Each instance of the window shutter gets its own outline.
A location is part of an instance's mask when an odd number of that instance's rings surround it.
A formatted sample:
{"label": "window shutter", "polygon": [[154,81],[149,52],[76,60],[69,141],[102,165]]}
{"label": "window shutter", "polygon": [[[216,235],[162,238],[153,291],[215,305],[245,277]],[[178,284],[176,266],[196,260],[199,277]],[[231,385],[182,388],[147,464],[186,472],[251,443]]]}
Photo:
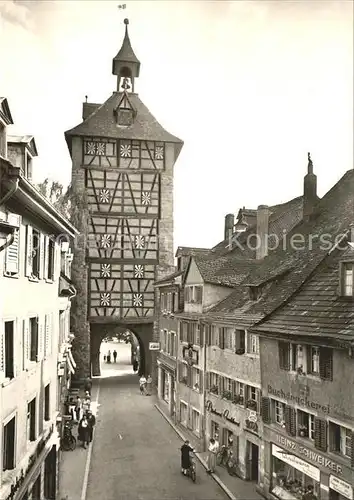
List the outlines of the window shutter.
{"label": "window shutter", "polygon": [[291,369],[290,368],[290,360],[289,343],[280,341],[278,342],[279,364],[280,369],[287,370]]}
{"label": "window shutter", "polygon": [[207,372],[205,374],[205,389],[207,392],[210,388],[210,374],[211,373]]}
{"label": "window shutter", "polygon": [[354,470],[354,431],[352,431],[351,434],[351,466]]}
{"label": "window shutter", "polygon": [[205,335],[205,325],[203,324],[198,324],[197,326],[199,329],[199,344],[202,348],[204,346],[205,340],[204,341]]}
{"label": "window shutter", "polygon": [[45,329],[45,325],[43,324],[43,320],[42,320],[38,318],[38,360],[42,360],[44,356],[44,341]]}
{"label": "window shutter", "polygon": [[183,322],[181,322],[183,321],[179,322],[179,338],[180,342],[183,342]]}
{"label": "window shutter", "polygon": [[192,368],[191,366],[187,366],[187,385],[190,389],[192,386]]}
{"label": "window shutter", "polygon": [[204,341],[206,346],[210,346],[211,344],[211,325],[204,324]]}
{"label": "window shutter", "polygon": [[19,271],[19,229],[17,229],[14,234],[14,238],[13,242],[10,246],[6,248],[5,261],[5,273],[17,274]]}
{"label": "window shutter", "polygon": [[45,315],[44,334],[44,350],[43,354],[44,360],[48,355],[48,351],[49,333],[49,328],[48,315]]}
{"label": "window shutter", "polygon": [[48,277],[49,254],[49,238],[46,234],[44,237],[44,266],[43,277],[44,279],[48,279],[49,275]]}
{"label": "window shutter", "polygon": [[285,425],[287,433],[292,436],[296,436],[296,409],[290,406],[286,406],[285,409]]}
{"label": "window shutter", "polygon": [[5,353],[4,336],[5,338],[4,331],[4,324],[1,320],[0,323],[0,380],[2,380],[5,376]]}
{"label": "window shutter", "polygon": [[54,271],[53,273],[54,277],[54,281],[58,279],[60,274],[60,266],[61,250],[60,245],[56,243],[55,239],[53,237],[54,249]]}
{"label": "window shutter", "polygon": [[52,354],[52,344],[53,330],[54,332],[53,325],[53,314],[48,314],[48,350],[47,354],[50,355]]}
{"label": "window shutter", "polygon": [[26,270],[25,273],[27,277],[31,277],[32,276],[33,266],[33,230],[31,226],[27,224],[26,245],[26,267],[25,265]]}
{"label": "window shutter", "polygon": [[235,333],[235,348],[236,352],[238,351],[241,355],[242,351],[245,352],[245,331],[243,330],[237,330],[236,328]]}
{"label": "window shutter", "polygon": [[30,359],[30,340],[29,323],[29,319],[27,318],[28,319],[24,320],[25,325],[24,332],[24,343],[23,347],[24,359],[24,365],[25,369],[28,367]]}
{"label": "window shutter", "polygon": [[271,418],[270,403],[270,399],[267,397],[262,397],[261,400],[261,413],[262,419],[264,423],[271,423]]}
{"label": "window shutter", "polygon": [[225,347],[225,328],[219,328],[219,347],[222,349],[226,348]]}
{"label": "window shutter", "polygon": [[320,365],[320,377],[325,380],[329,380],[332,381],[333,379],[333,353],[332,349],[324,347],[320,347],[320,360],[319,358]]}
{"label": "window shutter", "polygon": [[182,382],[183,376],[183,363],[180,361],[178,364],[178,378],[179,382]]}
{"label": "window shutter", "polygon": [[39,279],[43,279],[45,277],[44,272],[44,264],[45,244],[45,240],[44,235],[40,233],[39,238]]}
{"label": "window shutter", "polygon": [[222,395],[224,388],[224,377],[223,377],[219,375],[219,382],[218,386],[219,390],[219,395]]}
{"label": "window shutter", "polygon": [[327,451],[327,423],[325,420],[315,417],[314,425],[315,431],[315,447],[323,451]]}
{"label": "window shutter", "polygon": [[204,379],[204,371],[203,373],[200,369],[199,371],[199,383],[200,393],[203,393]]}

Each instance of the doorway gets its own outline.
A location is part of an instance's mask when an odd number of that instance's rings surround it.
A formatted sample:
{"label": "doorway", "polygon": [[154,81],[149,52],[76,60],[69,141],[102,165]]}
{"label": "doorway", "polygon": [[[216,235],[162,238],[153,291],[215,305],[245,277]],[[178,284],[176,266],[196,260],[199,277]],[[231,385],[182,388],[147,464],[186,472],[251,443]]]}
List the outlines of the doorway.
{"label": "doorway", "polygon": [[248,443],[248,462],[249,466],[248,477],[250,481],[257,482],[258,484],[259,474],[259,447],[253,443],[249,442]]}

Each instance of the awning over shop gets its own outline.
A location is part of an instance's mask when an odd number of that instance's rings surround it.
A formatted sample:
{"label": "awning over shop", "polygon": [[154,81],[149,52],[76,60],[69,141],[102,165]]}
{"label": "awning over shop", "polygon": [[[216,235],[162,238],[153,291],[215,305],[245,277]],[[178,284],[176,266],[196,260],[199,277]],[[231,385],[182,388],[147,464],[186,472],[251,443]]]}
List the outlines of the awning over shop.
{"label": "awning over shop", "polygon": [[68,349],[68,356],[73,367],[76,368],[76,366],[77,366],[71,351],[71,349]]}
{"label": "awning over shop", "polygon": [[[66,355],[67,365],[71,374],[74,374],[75,373],[75,369],[70,359],[70,355],[69,354],[67,356]],[[70,351],[67,352],[70,353]]]}

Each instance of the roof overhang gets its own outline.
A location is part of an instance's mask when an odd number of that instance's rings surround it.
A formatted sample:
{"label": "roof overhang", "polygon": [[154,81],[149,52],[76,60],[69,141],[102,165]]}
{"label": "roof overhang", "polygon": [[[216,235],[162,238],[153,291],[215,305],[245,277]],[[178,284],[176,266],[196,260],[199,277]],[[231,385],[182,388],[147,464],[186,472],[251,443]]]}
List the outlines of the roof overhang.
{"label": "roof overhang", "polygon": [[11,114],[7,99],[8,98],[0,97],[0,122],[3,122],[4,125],[10,125],[14,123]]}

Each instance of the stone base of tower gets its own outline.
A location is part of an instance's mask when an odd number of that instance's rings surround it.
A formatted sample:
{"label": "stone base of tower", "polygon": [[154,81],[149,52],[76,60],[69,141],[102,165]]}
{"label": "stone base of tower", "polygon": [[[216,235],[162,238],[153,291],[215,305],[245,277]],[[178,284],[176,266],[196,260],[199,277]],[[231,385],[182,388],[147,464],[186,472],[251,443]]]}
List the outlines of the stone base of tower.
{"label": "stone base of tower", "polygon": [[91,376],[90,346],[90,326],[88,322],[83,321],[73,332],[75,336],[72,346],[72,351],[74,359],[76,363],[75,374],[73,377],[73,381],[82,381],[89,376]]}

